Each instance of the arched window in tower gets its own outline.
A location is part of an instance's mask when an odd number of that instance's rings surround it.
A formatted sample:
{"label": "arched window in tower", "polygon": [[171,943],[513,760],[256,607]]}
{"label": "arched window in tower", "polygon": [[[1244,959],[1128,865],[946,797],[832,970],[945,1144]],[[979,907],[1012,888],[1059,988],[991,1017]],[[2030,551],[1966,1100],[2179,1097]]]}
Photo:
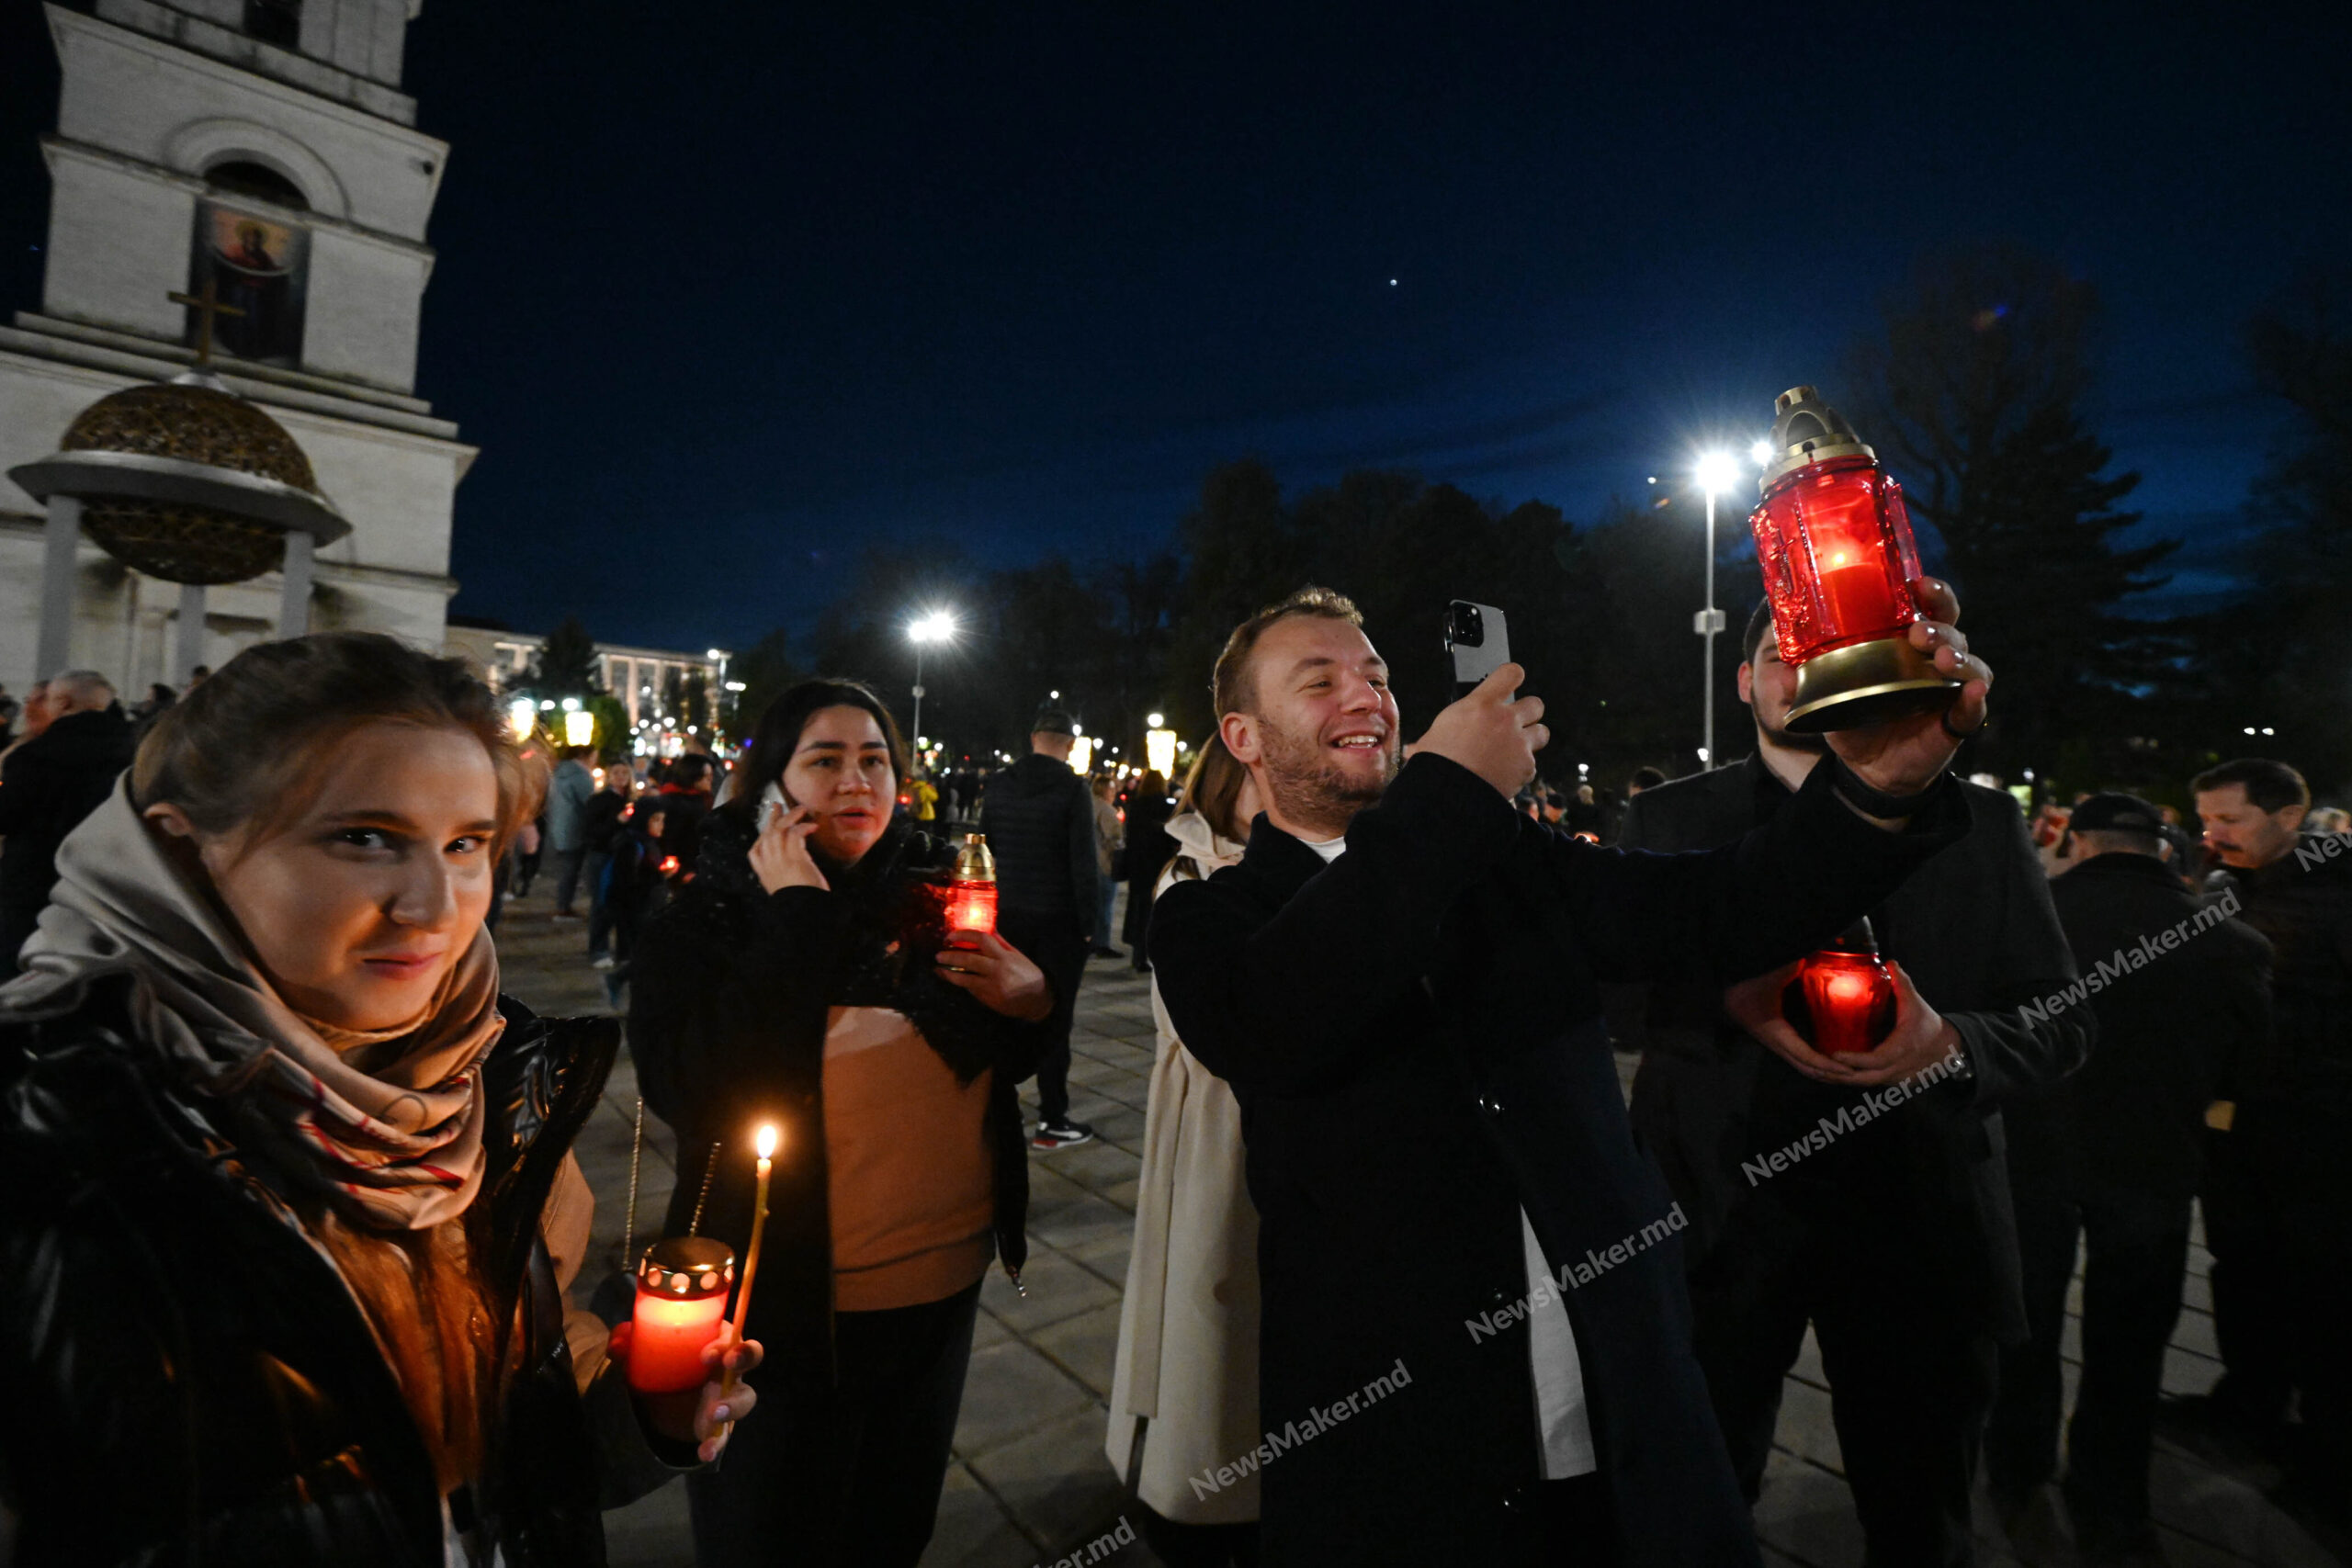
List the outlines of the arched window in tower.
{"label": "arched window in tower", "polygon": [[[237,358],[291,366],[300,363],[308,255],[308,230],[286,220],[285,212],[309,209],[300,189],[278,171],[251,161],[232,161],[215,165],[205,176],[214,195],[198,201],[188,292],[201,296],[209,282],[222,308],[212,329],[216,351]],[[197,342],[199,312],[190,308],[185,342]],[[279,211],[262,211],[261,202]]]}
{"label": "arched window in tower", "polygon": [[299,47],[301,0],[243,0],[243,31],[258,40],[291,49]]}

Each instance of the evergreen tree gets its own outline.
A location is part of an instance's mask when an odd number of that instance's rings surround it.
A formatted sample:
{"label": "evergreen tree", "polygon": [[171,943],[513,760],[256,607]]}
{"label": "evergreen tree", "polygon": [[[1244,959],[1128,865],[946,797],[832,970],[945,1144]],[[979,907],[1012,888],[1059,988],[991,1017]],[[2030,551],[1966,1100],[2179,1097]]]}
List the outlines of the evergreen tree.
{"label": "evergreen tree", "polygon": [[602,692],[595,644],[577,616],[565,616],[549,634],[537,657],[532,677],[533,685],[542,698],[585,697]]}
{"label": "evergreen tree", "polygon": [[2127,601],[2167,581],[2152,570],[2178,547],[2177,539],[2128,547],[2117,538],[2140,514],[2117,509],[2140,476],[2107,473],[2112,453],[2093,435],[2081,411],[2092,378],[2099,309],[2095,289],[2049,261],[2012,248],[1986,247],[1930,262],[1883,311],[1883,329],[1849,356],[1855,389],[1830,400],[1849,406],[1858,429],[1901,480],[1915,518],[1930,525],[1923,544],[1961,594],[1966,629],[1996,670],[1996,728],[1979,748],[1983,764],[2011,779],[2031,766],[2046,776],[2064,741],[2086,739],[2107,776],[2125,777],[2132,765],[2129,739],[2150,728],[2146,698],[2175,682],[2182,627],[2127,613]]}

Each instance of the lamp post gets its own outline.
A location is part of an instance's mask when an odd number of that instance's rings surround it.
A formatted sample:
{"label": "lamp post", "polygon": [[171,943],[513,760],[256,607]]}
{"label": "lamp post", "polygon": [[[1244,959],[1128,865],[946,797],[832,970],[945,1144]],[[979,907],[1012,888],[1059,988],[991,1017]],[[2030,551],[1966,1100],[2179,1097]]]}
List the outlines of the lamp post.
{"label": "lamp post", "polygon": [[1716,762],[1713,744],[1714,698],[1713,637],[1725,627],[1725,616],[1714,604],[1715,510],[1717,494],[1736,482],[1736,469],[1733,459],[1721,453],[1707,453],[1699,457],[1694,474],[1705,495],[1705,606],[1694,619],[1694,628],[1703,638],[1702,718],[1702,741],[1700,755],[1703,769],[1712,770]]}
{"label": "lamp post", "polygon": [[921,708],[924,692],[922,682],[922,661],[925,646],[936,642],[942,643],[952,640],[956,628],[953,617],[944,612],[933,612],[911,623],[909,628],[909,635],[915,647],[915,680],[912,689],[913,706],[912,729],[916,735],[922,735]]}

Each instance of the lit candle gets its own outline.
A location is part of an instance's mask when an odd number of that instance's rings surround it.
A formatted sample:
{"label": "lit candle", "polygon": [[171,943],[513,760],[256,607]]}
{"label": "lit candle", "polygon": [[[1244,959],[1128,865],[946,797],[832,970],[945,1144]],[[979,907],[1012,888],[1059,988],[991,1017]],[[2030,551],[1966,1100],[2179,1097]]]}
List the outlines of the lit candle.
{"label": "lit candle", "polygon": [[658,1242],[647,1251],[637,1271],[632,1335],[627,1357],[628,1382],[633,1390],[646,1394],[673,1393],[696,1387],[707,1380],[700,1351],[717,1337],[724,1321],[727,1297],[735,1276],[733,1254],[724,1244],[709,1238],[687,1236]]}
{"label": "lit candle", "polygon": [[959,852],[948,898],[947,924],[951,931],[989,933],[995,931],[998,904],[998,887],[993,859],[982,834],[967,834]]}
{"label": "lit candle", "polygon": [[[753,1220],[733,1322],[739,1342],[744,1337],[767,1215],[773,1157],[779,1140],[779,1131],[773,1125],[763,1125],[756,1136],[756,1187]],[[722,1393],[731,1394],[740,1384],[732,1368],[724,1373]],[[731,1431],[732,1420],[727,1423],[727,1430]]]}
{"label": "lit candle", "polygon": [[1893,1032],[1899,1006],[1894,979],[1878,950],[1867,918],[1841,936],[1832,946],[1807,955],[1784,993],[1783,1012],[1805,1042],[1826,1055],[1862,1054],[1876,1049]]}
{"label": "lit candle", "polygon": [[1833,637],[1849,637],[1872,633],[1898,620],[1903,614],[1882,565],[1874,558],[1855,559],[1841,553],[1825,559],[1819,581],[1819,592],[1825,613],[1825,627]]}

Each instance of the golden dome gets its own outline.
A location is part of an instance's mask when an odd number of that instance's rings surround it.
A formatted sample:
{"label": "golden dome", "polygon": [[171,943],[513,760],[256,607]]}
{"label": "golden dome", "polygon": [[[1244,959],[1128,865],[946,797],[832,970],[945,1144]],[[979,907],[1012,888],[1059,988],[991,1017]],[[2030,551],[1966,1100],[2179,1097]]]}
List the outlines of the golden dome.
{"label": "golden dome", "polygon": [[175,458],[251,474],[315,492],[317,485],[311,463],[290,434],[259,407],[221,389],[184,378],[171,383],[132,385],[98,400],[74,420],[61,442],[61,451],[107,451]]}

